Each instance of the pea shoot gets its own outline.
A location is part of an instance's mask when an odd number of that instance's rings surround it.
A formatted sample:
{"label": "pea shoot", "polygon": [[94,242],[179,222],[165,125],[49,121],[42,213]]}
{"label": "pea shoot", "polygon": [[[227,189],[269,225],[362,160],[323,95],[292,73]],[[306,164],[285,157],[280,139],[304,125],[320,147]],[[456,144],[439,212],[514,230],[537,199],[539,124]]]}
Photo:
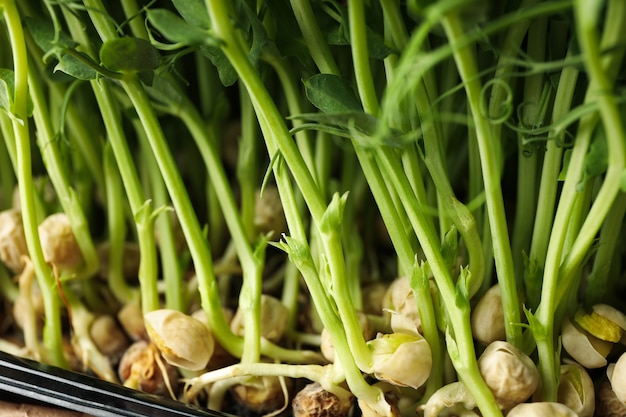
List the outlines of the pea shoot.
{"label": "pea shoot", "polygon": [[204,407],[235,412],[242,407],[254,413],[315,415],[324,409],[339,417],[357,409],[366,416],[445,415],[500,417],[504,415],[590,415],[622,403],[626,308],[623,301],[626,158],[624,71],[626,4],[620,0],[522,0],[512,3],[471,0],[272,0],[166,0],[105,2],[101,0],[0,0],[0,213],[0,296],[10,319],[0,324],[0,349]]}

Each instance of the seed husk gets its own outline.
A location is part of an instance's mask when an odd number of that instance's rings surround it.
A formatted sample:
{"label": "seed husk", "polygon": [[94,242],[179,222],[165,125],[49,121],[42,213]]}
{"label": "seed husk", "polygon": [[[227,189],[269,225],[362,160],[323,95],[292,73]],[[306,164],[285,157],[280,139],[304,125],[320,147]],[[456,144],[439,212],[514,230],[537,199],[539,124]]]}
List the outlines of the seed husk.
{"label": "seed husk", "polygon": [[[281,384],[281,377],[273,376],[260,376],[253,378],[245,384],[237,384],[232,387],[231,391],[237,401],[247,409],[257,413],[267,413],[272,412],[285,406],[289,395],[285,393]],[[282,377],[288,391],[292,384],[291,379]]]}
{"label": "seed husk", "polygon": [[117,318],[128,336],[134,341],[145,340],[148,338],[145,327],[142,309],[140,304],[136,302],[132,302],[124,305],[117,313]]}
{"label": "seed husk", "polygon": [[408,277],[402,276],[394,280],[388,288],[383,303],[384,308],[391,314],[389,315],[391,328],[396,332],[411,333],[421,333],[422,329],[421,322],[414,293],[410,285]]}
{"label": "seed husk", "polygon": [[318,383],[312,383],[307,385],[297,393],[292,401],[292,408],[294,417],[343,417],[347,415],[353,403],[353,397],[345,398],[340,398],[334,394],[326,390]]}
{"label": "seed husk", "polygon": [[535,391],[539,385],[540,375],[532,359],[507,341],[495,341],[488,346],[478,360],[479,370],[485,381],[493,393],[500,408],[507,409],[527,400]]}
{"label": "seed husk", "polygon": [[553,402],[534,402],[530,403],[523,403],[518,405],[511,409],[507,415],[507,417],[578,417],[576,413],[564,404]]}
{"label": "seed husk", "polygon": [[423,410],[424,417],[454,416],[461,415],[465,416],[472,412],[476,407],[475,400],[465,385],[461,382],[453,382],[438,389],[434,394],[429,397],[425,405],[418,407]]}
{"label": "seed husk", "polygon": [[380,335],[367,343],[372,352],[372,365],[370,371],[379,380],[388,382],[394,385],[410,387],[417,389],[424,384],[430,375],[432,367],[432,357],[430,347],[425,339],[418,335],[398,333]]}
{"label": "seed husk", "polygon": [[[260,316],[261,330],[262,337],[272,342],[278,342],[282,337],[286,328],[289,314],[288,310],[281,301],[274,297],[264,294],[261,297],[261,312]],[[240,336],[244,336],[244,315],[243,310],[238,309],[230,323],[231,329],[234,333]]]}
{"label": "seed husk", "polygon": [[21,272],[24,267],[24,262],[23,257],[28,256],[28,250],[26,244],[26,240],[23,227],[21,211],[17,209],[11,209],[0,212],[0,260],[15,273]]}
{"label": "seed husk", "polygon": [[606,357],[614,344],[599,339],[583,330],[578,328],[566,318],[563,321],[561,331],[563,347],[572,358],[587,369],[592,369],[606,366],[607,362]]}
{"label": "seed husk", "polygon": [[579,364],[573,362],[561,365],[561,374],[557,397],[558,402],[566,405],[574,411],[580,417],[592,417],[595,409],[595,390],[593,382],[587,371]]}
{"label": "seed husk", "polygon": [[69,217],[64,213],[56,213],[49,216],[39,225],[38,230],[45,261],[53,265],[62,270],[72,270],[77,268],[83,261],[82,253],[73,232]]}
{"label": "seed husk", "polygon": [[[175,367],[158,358],[159,353],[156,347],[143,340],[132,344],[123,355],[118,368],[118,375],[125,386],[145,392],[160,395],[168,395],[169,392],[168,383],[172,390],[176,392],[178,385],[178,372]],[[166,375],[163,374],[161,368],[165,369]]]}
{"label": "seed husk", "polygon": [[611,383],[612,388],[616,396],[622,403],[626,404],[626,353],[623,353],[618,359],[616,363],[609,366],[607,370],[607,374],[609,379]]}
{"label": "seed husk", "polygon": [[505,340],[505,322],[500,287],[496,284],[486,291],[474,308],[471,315],[471,323],[472,333],[475,339],[485,347],[496,340]]}
{"label": "seed husk", "polygon": [[100,352],[106,356],[112,364],[117,364],[128,347],[130,343],[126,335],[122,330],[116,320],[110,315],[100,315],[94,319],[89,330],[92,340]]}
{"label": "seed husk", "polygon": [[176,310],[160,309],[148,313],[143,316],[149,337],[161,352],[165,360],[172,365],[195,371],[205,369],[212,355],[214,347],[213,337],[206,325],[192,317]]}

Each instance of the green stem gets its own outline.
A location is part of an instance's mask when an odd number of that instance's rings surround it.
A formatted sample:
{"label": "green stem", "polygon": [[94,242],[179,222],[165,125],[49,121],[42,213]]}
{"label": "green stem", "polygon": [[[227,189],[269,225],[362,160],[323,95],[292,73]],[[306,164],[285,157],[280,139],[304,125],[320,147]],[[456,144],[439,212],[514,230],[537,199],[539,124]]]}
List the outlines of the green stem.
{"label": "green stem", "polygon": [[14,84],[15,89],[13,113],[15,117],[13,124],[16,146],[17,175],[20,194],[20,202],[25,235],[28,249],[33,262],[39,286],[41,290],[45,309],[44,345],[48,353],[47,358],[50,363],[59,366],[66,367],[67,363],[63,353],[62,333],[60,311],[60,301],[56,291],[56,286],[52,272],[45,262],[39,239],[38,228],[34,196],[32,192],[34,188],[32,173],[30,138],[27,110],[27,104],[29,87],[28,80],[29,73],[26,47],[21,19],[14,0],[0,0],[0,8],[3,12],[9,35],[13,57],[15,80]]}
{"label": "green stem", "polygon": [[[528,227],[529,223],[534,222],[537,198],[540,152],[533,144],[527,145],[525,136],[520,135],[519,139],[517,181],[516,208],[512,236],[512,246],[514,266],[519,289],[523,288],[522,284],[524,275],[524,254],[529,252],[532,229]],[[545,110],[543,104],[547,100],[543,96],[544,86],[543,74],[539,73],[527,77],[524,81],[523,113],[521,123],[525,127],[541,126],[544,122]],[[545,42],[547,23],[547,19],[540,19],[532,22],[528,34],[528,57],[534,61],[543,61],[545,56]]]}
{"label": "green stem", "polygon": [[[221,206],[223,214],[236,246],[242,267],[248,274],[256,274],[262,272],[263,266],[261,253],[254,253],[247,240],[246,234],[233,197],[226,174],[221,166],[219,154],[215,148],[215,141],[211,139],[211,135],[216,135],[212,128],[207,132],[202,117],[190,103],[183,103],[182,108],[185,110],[178,113],[194,138],[207,168],[216,194],[220,196],[218,201]],[[302,357],[292,352],[282,351],[272,344],[261,342],[261,351],[267,356],[292,360]],[[283,200],[287,213],[289,213],[289,205]],[[287,218],[295,218],[293,214]],[[251,353],[251,357],[257,354]],[[250,275],[255,276],[258,280],[258,275]]]}
{"label": "green stem", "polygon": [[[554,314],[560,300],[567,291],[593,238],[598,230],[619,190],[619,179],[624,168],[625,154],[625,140],[624,132],[613,96],[604,92],[611,91],[611,81],[615,76],[622,54],[612,54],[601,59],[598,46],[609,47],[619,42],[614,29],[621,24],[626,9],[621,3],[612,1],[609,5],[602,42],[598,42],[595,32],[595,20],[598,16],[584,8],[592,4],[577,4],[577,26],[579,41],[586,55],[585,63],[591,77],[591,82],[584,101],[598,100],[600,108],[600,114],[595,113],[584,116],[580,121],[574,146],[572,150],[566,177],[561,194],[547,251],[541,300],[537,313],[537,318],[541,324],[540,335],[537,341],[539,364],[543,382],[543,398],[548,401],[556,398],[558,381],[558,370],[554,351]],[[578,196],[578,185],[581,178],[588,147],[601,116],[606,130],[615,134],[607,135],[609,150],[609,163],[603,184],[589,213],[568,254],[564,254],[564,247],[572,208]]]}
{"label": "green stem", "polygon": [[15,283],[9,275],[9,272],[6,267],[2,266],[0,269],[0,291],[5,299],[12,303],[14,303],[17,298],[19,294],[19,290]]}
{"label": "green stem", "polygon": [[256,192],[261,182],[258,173],[258,125],[254,114],[254,110],[244,86],[239,84],[239,90],[241,114],[241,134],[239,144],[239,149],[237,161],[236,174],[240,187],[240,198],[241,216],[244,229],[247,237],[249,241],[254,241],[257,237],[257,232],[254,224]]}
{"label": "green stem", "polygon": [[309,49],[309,53],[322,73],[327,73],[339,75],[339,71],[324,35],[319,27],[311,5],[310,0],[290,0],[293,11],[304,38],[305,42]]}
{"label": "green stem", "polygon": [[[92,80],[90,82],[117,164],[135,222],[139,247],[141,254],[138,277],[140,282],[142,310],[146,313],[158,307],[158,294],[156,286],[157,278],[157,252],[154,231],[149,224],[138,222],[136,217],[143,209],[146,202],[134,161],[129,148],[127,138],[122,124],[119,106],[114,98],[109,85],[101,80]],[[88,49],[91,43],[83,29],[83,24],[77,17],[64,8],[63,13],[72,37],[79,42],[90,55],[94,54]],[[103,23],[106,27],[99,30],[112,36],[117,36],[116,30],[109,28],[110,22],[102,18],[100,10],[105,10],[96,4],[90,4],[94,21]]]}
{"label": "green stem", "polygon": [[355,77],[358,90],[365,112],[378,117],[380,109],[369,60],[369,55],[367,41],[366,21],[363,0],[354,0],[349,2],[348,12],[349,18],[350,40]]}
{"label": "green stem", "polygon": [[108,267],[108,284],[115,297],[123,304],[130,303],[138,299],[139,295],[137,291],[129,286],[124,275],[123,269],[125,240],[127,231],[124,205],[120,204],[124,197],[124,193],[122,183],[110,144],[107,144],[104,149],[104,177],[106,194],[107,212],[107,221],[109,248]]}
{"label": "green stem", "polygon": [[[465,382],[485,416],[501,416],[500,410],[496,407],[493,395],[482,378],[478,370],[470,322],[469,299],[465,300],[461,303],[460,296],[455,288],[449,268],[442,254],[437,234],[432,223],[428,221],[420,207],[414,203],[413,193],[406,177],[401,175],[402,171],[399,162],[380,149],[377,155],[384,175],[397,191],[413,229],[417,235],[422,249],[431,269],[447,313],[448,325],[453,333],[455,342],[457,359],[454,364],[460,378]],[[407,271],[412,270],[409,266]]]}
{"label": "green stem", "polygon": [[[612,92],[615,68],[609,68],[608,71],[603,68],[601,51],[597,37],[595,16],[588,8],[599,8],[600,4],[592,6],[587,2],[576,1],[577,29],[582,50],[586,56],[585,65],[591,80],[590,88],[599,103],[599,111],[604,127],[605,132],[611,132],[606,135],[608,146],[608,167],[601,187],[568,255],[563,264],[563,276],[568,278],[570,270],[575,270],[580,266],[608,213],[620,189],[626,163],[626,133],[622,122],[622,118],[614,96]],[[605,33],[610,33],[621,28],[626,17],[626,6],[623,2],[612,0],[609,4],[607,15],[609,20],[604,24]],[[615,63],[620,63],[624,53],[620,52],[615,59]],[[617,38],[615,44],[620,42]]]}
{"label": "green stem", "polygon": [[333,312],[336,308],[331,298],[327,297],[327,292],[321,281],[312,258],[310,250],[304,241],[300,241],[294,238],[286,238],[286,243],[282,244],[283,248],[289,253],[290,260],[296,264],[305,281],[324,326],[331,335],[336,355],[335,360],[342,369],[351,392],[358,398],[365,401],[376,410],[379,416],[390,416],[391,411],[380,390],[366,383],[351,353],[351,344],[347,338],[341,318]]}
{"label": "green stem", "polygon": [[[460,76],[464,83],[468,101],[468,105],[472,112],[482,167],[483,180],[485,185],[486,202],[493,243],[494,258],[502,295],[505,319],[506,340],[516,346],[521,344],[520,307],[517,292],[514,269],[502,192],[500,184],[500,172],[498,158],[493,146],[497,139],[493,136],[490,124],[486,117],[481,114],[480,108],[481,92],[482,88],[480,79],[476,76],[478,72],[474,55],[469,45],[454,49],[454,56]],[[463,25],[457,13],[453,11],[444,17],[442,23],[451,44],[455,46],[464,35]]]}
{"label": "green stem", "polygon": [[[441,206],[441,212],[440,217],[450,217],[457,229],[461,234],[468,252],[471,275],[470,296],[474,295],[480,288],[485,275],[485,258],[482,248],[482,244],[475,220],[468,208],[457,199],[452,188],[444,163],[444,156],[441,147],[442,140],[434,121],[434,113],[431,109],[432,103],[424,84],[419,84],[415,98],[417,106],[422,115],[422,127],[424,138],[425,155],[424,160],[437,190]],[[447,232],[447,226],[442,232]]]}
{"label": "green stem", "polygon": [[[185,285],[183,277],[184,272],[179,259],[182,249],[176,241],[173,218],[167,210],[154,219],[154,230],[158,237],[158,250],[160,254],[161,268],[161,275],[165,285],[165,306],[170,309],[186,312],[186,295],[184,291]],[[145,136],[141,130],[141,126],[136,126],[137,135],[140,139],[141,147],[141,157],[143,167],[146,171],[146,183],[145,190],[149,190],[154,207],[158,210],[169,206],[170,202],[165,185],[156,161]],[[159,308],[160,304],[156,299],[157,304],[149,309]]]}
{"label": "green stem", "polygon": [[577,186],[581,176],[584,159],[598,116],[594,114],[580,120],[576,141],[571,156],[565,182],[562,189],[550,236],[544,269],[541,299],[536,315],[541,325],[541,329],[532,329],[536,340],[539,357],[539,367],[542,375],[543,397],[544,401],[551,401],[556,399],[556,389],[558,382],[558,366],[555,355],[554,326],[554,315],[557,305],[556,295],[559,278],[559,267],[563,254],[566,236],[574,203],[578,195]]}
{"label": "green stem", "polygon": [[436,317],[427,265],[415,262],[412,272],[411,286],[418,301],[418,309],[420,320],[425,338],[431,348],[432,364],[432,369],[420,402],[425,403],[435,391],[439,389],[443,384],[444,353],[441,344],[441,338],[438,330]]}
{"label": "green stem", "polygon": [[199,224],[183,182],[179,172],[147,95],[139,79],[134,76],[129,76],[123,81],[122,85],[138,114],[166,185],[175,210],[177,214],[193,260],[200,287],[200,293],[203,308],[208,314],[211,327],[223,346],[232,352],[237,352],[240,340],[232,334],[223,314],[213,271],[213,264],[210,249]]}
{"label": "green stem", "polygon": [[[269,94],[245,54],[229,17],[226,4],[222,1],[207,1],[206,3],[216,34],[224,41],[223,50],[247,88],[256,111],[266,142],[269,153],[273,156],[279,150],[282,157],[289,167],[294,178],[300,189],[316,225],[320,227],[326,208],[324,201],[298,149],[291,139],[282,118]],[[354,360],[350,348],[338,349],[338,357],[342,357],[342,364],[349,386],[354,393],[372,406],[382,415],[389,415],[390,410],[379,390],[366,384]],[[300,242],[304,242],[304,231],[301,227],[301,220],[296,220],[297,229],[293,230],[291,221],[298,215],[292,211],[296,206],[283,173],[275,171],[280,167],[274,167],[278,185],[291,232]],[[342,324],[335,315],[330,313],[334,310],[330,307],[319,307],[320,315],[323,309],[329,317],[335,317],[339,325],[329,329],[336,343],[342,345],[341,341],[345,338]],[[320,288],[319,293],[324,294],[324,290]],[[350,339],[349,343],[359,343]]]}
{"label": "green stem", "polygon": [[0,140],[0,178],[2,179],[0,182],[0,211],[12,207],[14,189],[16,185],[15,169],[16,165],[14,162],[15,158],[15,150],[10,150],[10,146],[14,143],[10,119],[4,114],[0,114],[0,136],[3,136]]}
{"label": "green stem", "polygon": [[610,270],[612,266],[612,261],[615,257],[619,257],[620,246],[619,243],[623,223],[626,212],[626,194],[622,193],[617,198],[606,217],[605,221],[601,229],[598,244],[598,249],[595,255],[593,263],[593,267],[586,280],[585,306],[590,308],[595,304],[601,303],[610,292],[613,287],[609,284]]}
{"label": "green stem", "polygon": [[[166,307],[172,309],[180,311],[186,311],[186,295],[184,291],[183,272],[179,258],[179,252],[174,234],[172,220],[168,213],[162,213],[155,221],[155,229],[159,237],[158,244],[162,268],[162,275],[166,285],[165,294]],[[138,128],[138,134],[146,146],[141,146],[146,150],[142,154],[146,163],[150,184],[148,188],[152,190],[153,202],[156,207],[165,207],[170,203],[164,182],[158,170],[157,164],[147,145],[145,137]],[[137,4],[136,0],[122,0],[121,4],[134,36],[148,40],[148,34]],[[158,304],[153,306],[158,309]]]}
{"label": "green stem", "polygon": [[67,167],[62,160],[59,148],[59,140],[54,136],[40,81],[31,70],[28,74],[29,78],[30,96],[33,102],[34,109],[33,116],[37,130],[37,142],[46,165],[46,170],[65,213],[69,217],[72,229],[84,259],[84,264],[78,271],[68,271],[71,275],[61,278],[89,278],[98,270],[99,262],[89,227],[87,219],[78,201],[77,196],[68,179]]}
{"label": "green stem", "polygon": [[[291,115],[303,114],[302,96],[301,92],[296,83],[296,79],[287,62],[276,53],[267,52],[262,55],[263,59],[270,64],[276,73],[281,83],[281,88],[287,102],[288,110]],[[313,153],[312,146],[312,139],[308,130],[300,130],[294,134],[299,149],[310,172],[315,173],[317,183],[320,188],[323,196],[325,194],[323,179],[319,172],[326,172],[324,169],[317,172],[315,158],[320,152]],[[327,142],[323,137],[319,137],[315,143],[318,148]],[[294,118],[291,125],[295,128],[304,123],[300,120]],[[323,162],[328,162],[330,158],[325,158]]]}
{"label": "green stem", "polygon": [[[543,268],[546,260],[547,250],[554,219],[555,206],[558,184],[558,178],[562,163],[563,147],[561,143],[565,136],[565,132],[551,132],[550,136],[555,138],[547,143],[540,176],[540,181],[536,212],[536,216],[533,227],[529,261],[535,263],[538,268]],[[552,120],[556,121],[561,119],[570,109],[578,77],[579,71],[576,67],[565,67],[560,75],[552,113]],[[526,280],[526,287],[530,306],[536,306],[539,301],[541,282],[533,282]]]}
{"label": "green stem", "polygon": [[[605,132],[611,132],[606,135],[608,146],[608,167],[601,186],[574,242],[561,267],[557,297],[557,304],[579,269],[609,212],[619,192],[626,162],[626,134],[622,122],[622,117],[612,92],[616,68],[621,64],[624,52],[616,53],[613,57],[613,67],[604,68],[596,29],[597,17],[588,9],[601,6],[578,2],[576,3],[577,29],[582,49],[586,56],[585,66],[591,80],[590,93],[598,101],[600,114]],[[626,20],[626,5],[618,1],[610,1],[607,13],[608,21],[604,23],[604,32],[611,35],[623,25]],[[614,43],[604,38],[603,45]],[[620,42],[614,38],[613,42]]]}

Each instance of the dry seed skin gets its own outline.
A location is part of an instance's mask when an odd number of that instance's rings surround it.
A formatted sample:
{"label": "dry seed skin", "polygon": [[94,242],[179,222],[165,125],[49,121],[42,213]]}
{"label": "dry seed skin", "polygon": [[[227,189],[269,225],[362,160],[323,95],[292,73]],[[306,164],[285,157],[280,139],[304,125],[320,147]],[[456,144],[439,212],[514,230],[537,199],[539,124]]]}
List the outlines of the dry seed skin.
{"label": "dry seed skin", "polygon": [[502,341],[496,341],[489,345],[478,360],[479,370],[485,381],[493,393],[500,407],[504,409],[509,408],[526,400],[533,394],[539,385],[540,375],[534,363],[529,357],[509,343]]}
{"label": "dry seed skin", "polygon": [[145,328],[143,315],[140,304],[135,302],[126,304],[117,312],[117,317],[127,335],[134,341],[138,341],[146,338],[147,336]]}
{"label": "dry seed skin", "polygon": [[[278,342],[282,337],[285,331],[287,325],[289,313],[288,309],[283,305],[281,301],[271,296],[263,294],[261,297],[261,329],[262,337],[272,342]],[[245,331],[244,322],[244,315],[243,310],[238,309],[235,314],[230,324],[232,330],[236,335],[243,336]]]}
{"label": "dry seed skin", "polygon": [[109,358],[112,363],[117,363],[129,345],[128,339],[113,317],[109,315],[101,315],[95,318],[90,328],[90,335],[98,349]]}
{"label": "dry seed skin", "polygon": [[587,335],[577,328],[566,318],[563,321],[561,332],[563,347],[571,357],[587,369],[591,369],[603,367],[607,365],[606,355],[601,352],[597,349],[598,344],[594,345],[591,338],[594,336]]}
{"label": "dry seed skin", "polygon": [[170,364],[191,370],[201,370],[205,368],[211,357],[214,346],[213,338],[208,328],[201,322],[181,312],[174,310],[163,309],[150,312],[144,315],[148,335],[161,352],[163,356]]}
{"label": "dry seed skin", "polygon": [[458,413],[465,415],[476,407],[475,401],[470,393],[462,382],[455,382],[446,385],[437,390],[427,401],[422,407],[425,417],[453,416],[460,415]]}
{"label": "dry seed skin", "polygon": [[[273,376],[263,376],[254,378],[249,382],[245,384],[238,384],[232,387],[231,391],[234,395],[238,402],[248,409],[258,413],[267,413],[279,409],[284,406],[286,401],[285,394],[279,377]],[[285,378],[287,389],[291,384],[290,380]]]}
{"label": "dry seed skin", "polygon": [[578,417],[575,412],[563,404],[548,402],[536,402],[532,403],[526,403],[520,404],[513,408],[507,415],[507,417]]}
{"label": "dry seed skin", "polygon": [[576,363],[569,363],[561,365],[561,374],[557,397],[558,402],[566,405],[570,408],[580,417],[592,417],[595,409],[595,390],[593,382],[586,370],[580,365]]}
{"label": "dry seed skin", "polygon": [[611,383],[612,388],[616,396],[621,402],[626,404],[626,354],[622,354],[612,368],[609,378]]}
{"label": "dry seed skin", "polygon": [[416,389],[423,385],[428,378],[432,368],[432,357],[430,348],[426,340],[422,336],[398,333],[380,335],[375,339],[369,341],[368,345],[372,352],[372,365],[370,371],[378,379],[395,385],[411,387]]}
{"label": "dry seed skin", "polygon": [[38,230],[45,261],[53,265],[62,270],[72,270],[77,268],[83,261],[83,257],[73,232],[69,218],[65,213],[56,213],[47,217],[39,226]]}
{"label": "dry seed skin", "polygon": [[[168,395],[167,383],[168,384],[176,391],[178,382],[178,373],[175,367],[157,358],[158,352],[155,347],[144,341],[139,341],[134,343],[127,349],[120,362],[118,369],[118,374],[124,385],[131,388],[159,395]],[[163,375],[157,360],[160,360],[165,368],[167,375]]]}
{"label": "dry seed skin", "polygon": [[23,256],[28,256],[28,254],[22,221],[21,211],[14,209],[11,209],[0,212],[0,260],[13,271],[17,273],[21,272],[24,266]]}
{"label": "dry seed skin", "polygon": [[319,383],[311,383],[306,386],[300,391],[296,395],[292,401],[292,408],[294,417],[342,417],[346,416],[353,402],[353,398],[341,399],[335,395],[323,389]]}
{"label": "dry seed skin", "polygon": [[502,299],[499,285],[494,285],[484,294],[473,309],[471,317],[471,323],[472,333],[475,339],[483,345],[486,346],[497,340],[505,340],[505,324],[504,313],[502,305]]}
{"label": "dry seed skin", "polygon": [[383,302],[385,309],[391,312],[390,320],[392,329],[397,332],[408,333],[421,333],[421,322],[414,294],[410,286],[408,277],[404,276],[395,279],[391,284],[388,289]]}

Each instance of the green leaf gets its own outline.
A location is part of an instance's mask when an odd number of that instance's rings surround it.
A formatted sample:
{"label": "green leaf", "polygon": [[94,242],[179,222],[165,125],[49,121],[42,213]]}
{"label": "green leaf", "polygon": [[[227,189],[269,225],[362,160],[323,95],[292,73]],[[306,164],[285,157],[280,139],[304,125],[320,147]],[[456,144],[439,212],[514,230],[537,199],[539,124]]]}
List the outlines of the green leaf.
{"label": "green leaf", "polygon": [[159,55],[156,49],[148,42],[142,39],[130,37],[126,37],[108,41],[104,43],[100,51],[100,59],[103,66],[110,70],[126,73],[134,73],[152,70],[158,67],[159,63]]}
{"label": "green leaf", "polygon": [[445,233],[443,240],[441,249],[441,253],[447,265],[452,269],[455,265],[457,260],[458,250],[458,232],[457,228],[453,225],[448,232]]}
{"label": "green leaf", "polygon": [[[174,6],[184,20],[192,26],[201,30],[205,33],[211,28],[210,18],[204,0],[173,0]],[[218,44],[202,42],[200,45],[200,52],[216,67],[220,80],[224,86],[231,86],[237,81],[238,75],[223,52]]]}
{"label": "green leaf", "polygon": [[159,102],[171,107],[172,111],[178,111],[174,109],[184,100],[183,94],[179,87],[170,79],[172,78],[164,77],[159,74],[155,74],[153,81],[146,89],[150,96]]}
{"label": "green leaf", "polygon": [[290,4],[289,0],[274,0],[270,2],[265,2],[265,7],[267,7],[268,13],[273,19],[276,31],[273,37],[277,49],[282,57],[295,56],[303,64],[307,64],[312,61],[309,53],[309,49],[303,38],[301,31]]}
{"label": "green leaf", "polygon": [[465,311],[469,314],[470,309],[469,294],[469,284],[471,277],[471,273],[467,267],[461,267],[458,279],[456,284],[455,299],[455,304],[461,311]]}
{"label": "green leaf", "polygon": [[541,322],[530,310],[523,306],[523,310],[526,316],[528,322],[528,326],[532,333],[535,340],[539,343],[546,340],[548,332],[545,326]]}
{"label": "green leaf", "polygon": [[450,327],[446,327],[445,332],[445,339],[448,352],[450,358],[454,364],[460,364],[462,357],[460,354],[456,341],[453,335],[451,334]]}
{"label": "green leaf", "polygon": [[565,181],[567,175],[567,171],[569,167],[569,163],[571,158],[572,150],[573,149],[566,149],[564,153],[563,154],[563,160],[561,172],[560,172],[558,177],[558,181]]}
{"label": "green leaf", "polygon": [[[147,12],[147,17],[150,23],[167,39],[173,42],[188,45],[197,45],[206,42],[211,39],[208,31],[185,21],[181,17],[166,9],[149,9]],[[217,40],[212,41],[217,44]]]}
{"label": "green leaf", "polygon": [[[339,25],[334,30],[330,31],[327,37],[327,41],[332,45],[350,45],[350,39],[349,20],[347,8],[337,2],[328,2],[329,5],[332,6],[340,17]],[[371,58],[380,60],[384,59],[391,54],[398,52],[385,44],[383,36],[374,30],[368,22],[366,29],[366,33],[368,53]],[[373,13],[378,14],[379,10],[374,10]]]}
{"label": "green leaf", "polygon": [[0,107],[10,113],[14,112],[13,111],[14,93],[14,72],[11,70],[3,68],[0,68]]}
{"label": "green leaf", "polygon": [[606,172],[608,165],[608,145],[605,132],[603,128],[599,127],[596,131],[584,161],[584,170],[583,177],[580,184],[577,186],[580,188],[589,180]]}
{"label": "green leaf", "polygon": [[248,56],[249,59],[255,68],[257,68],[259,59],[263,50],[268,43],[267,34],[265,27],[253,9],[248,5],[246,1],[240,1],[238,4],[240,8],[238,22],[244,22],[244,29],[247,23],[248,32],[252,39],[249,39],[250,45]]}
{"label": "green leaf", "polygon": [[[0,109],[4,109],[13,120],[17,121],[20,119],[14,115],[14,106],[15,84],[14,86],[15,79],[13,71],[5,68],[0,68]],[[30,97],[27,97],[27,116],[31,116],[33,111],[33,103]],[[20,120],[19,123],[24,122]]]}
{"label": "green leaf", "polygon": [[25,17],[24,22],[35,42],[44,52],[49,52],[55,49],[63,50],[64,49],[74,49],[78,44],[69,35],[62,31],[57,31],[54,26],[51,20],[49,20],[33,17]]}
{"label": "green leaf", "polygon": [[200,51],[204,56],[210,60],[212,64],[216,67],[220,80],[224,86],[231,86],[238,80],[238,76],[234,68],[220,47],[207,45],[200,45]]}
{"label": "green leaf", "polygon": [[378,129],[380,121],[375,117],[362,111],[349,111],[351,112],[329,114],[325,113],[308,113],[292,116],[290,118],[295,119],[311,121],[317,123],[304,123],[296,128],[292,129],[292,133],[306,129],[323,131],[341,137],[354,139],[362,146],[366,148],[371,148],[377,146],[384,145],[396,148],[401,148],[412,142],[416,141],[421,135],[421,131],[410,131],[405,133],[401,132],[396,129],[387,128],[382,132]]}
{"label": "green leaf", "polygon": [[[237,26],[246,37],[249,47],[248,58],[254,67],[257,68],[259,59],[262,52],[268,43],[267,35],[263,24],[259,19],[254,10],[249,7],[245,1],[236,1]],[[215,45],[202,45],[200,48],[201,53],[210,60],[217,69],[220,80],[225,86],[230,86],[238,79],[238,75],[225,55],[220,47]]]}
{"label": "green leaf", "polygon": [[337,113],[355,112],[361,110],[361,105],[354,92],[351,85],[347,81],[340,77],[332,74],[317,74],[304,81],[304,84],[307,98],[313,105],[323,112],[332,114]]}
{"label": "green leaf", "polygon": [[539,304],[541,293],[542,285],[543,269],[536,259],[531,259],[524,251],[523,255],[524,265],[524,280],[527,300],[526,304],[534,308]]}
{"label": "green leaf", "polygon": [[54,68],[54,71],[60,71],[74,78],[82,80],[89,80],[97,78],[97,71],[93,68],[80,61],[79,59],[69,54],[64,54],[66,55],[61,56],[58,63]]}
{"label": "green leaf", "polygon": [[348,194],[347,192],[340,196],[338,192],[334,193],[331,201],[323,215],[320,224],[320,230],[323,234],[335,232],[336,233],[340,233],[341,227],[343,220],[343,216]]}
{"label": "green leaf", "polygon": [[204,0],[172,0],[172,3],[183,19],[193,26],[206,30],[211,27],[210,18]]}

